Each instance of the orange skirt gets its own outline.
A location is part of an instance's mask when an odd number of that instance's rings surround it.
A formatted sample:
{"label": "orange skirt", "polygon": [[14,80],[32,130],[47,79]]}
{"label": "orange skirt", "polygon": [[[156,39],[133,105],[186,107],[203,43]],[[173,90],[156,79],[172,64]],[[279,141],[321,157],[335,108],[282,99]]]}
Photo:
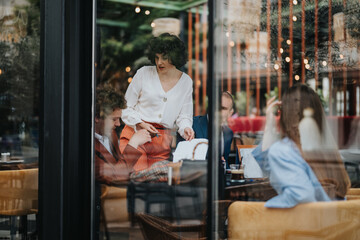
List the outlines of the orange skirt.
{"label": "orange skirt", "polygon": [[[157,129],[159,133],[158,136],[152,137],[150,142],[144,144],[139,146],[138,149],[142,154],[134,166],[134,171],[140,171],[150,167],[153,164],[159,161],[168,160],[170,156],[171,152],[171,143],[172,141],[171,130],[163,127],[162,125],[154,123],[150,123]],[[120,140],[120,150],[123,154],[124,149],[135,132],[133,128],[126,125],[121,133]]]}

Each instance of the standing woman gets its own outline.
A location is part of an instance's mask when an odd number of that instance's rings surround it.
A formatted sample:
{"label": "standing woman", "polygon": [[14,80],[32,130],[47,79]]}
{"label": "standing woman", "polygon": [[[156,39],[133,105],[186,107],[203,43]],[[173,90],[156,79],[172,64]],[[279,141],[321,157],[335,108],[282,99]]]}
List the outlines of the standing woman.
{"label": "standing woman", "polygon": [[152,141],[138,147],[142,155],[134,167],[135,171],[143,170],[151,166],[153,163],[164,160],[168,160],[171,152],[170,146],[172,141],[171,130],[177,124],[179,133],[185,140],[190,140],[194,138],[194,132],[192,128],[193,108],[192,94],[193,90],[192,86],[193,84],[192,79],[185,73],[179,70],[187,61],[187,55],[184,43],[176,36],[168,33],[164,33],[150,41],[147,55],[149,59],[155,66],[146,66],[139,69],[135,75],[126,92],[125,96],[127,103],[127,108],[123,112],[122,118],[126,125],[121,134],[120,141],[120,150],[123,151],[129,140],[136,130],[145,129],[153,136]]}

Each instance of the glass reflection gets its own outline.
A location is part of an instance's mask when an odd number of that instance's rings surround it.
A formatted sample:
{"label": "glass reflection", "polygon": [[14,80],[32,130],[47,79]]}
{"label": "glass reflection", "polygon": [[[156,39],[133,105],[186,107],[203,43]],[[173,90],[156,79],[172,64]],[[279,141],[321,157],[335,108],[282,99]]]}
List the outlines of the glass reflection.
{"label": "glass reflection", "polygon": [[[146,236],[151,239],[163,236],[181,236],[196,237],[205,235],[206,176],[207,163],[205,159],[207,150],[207,139],[194,139],[193,121],[194,111],[193,92],[199,96],[201,82],[199,73],[205,66],[199,67],[199,54],[193,59],[192,35],[185,27],[186,22],[200,22],[191,14],[187,20],[184,15],[188,3],[172,2],[163,6],[152,2],[134,5],[99,0],[97,24],[98,42],[97,79],[98,91],[108,91],[117,92],[117,99],[122,98],[125,106],[110,108],[110,112],[121,108],[120,123],[109,122],[116,135],[111,142],[115,149],[108,150],[102,142],[103,137],[95,136],[95,169],[99,170],[96,174],[100,212],[100,236],[114,236],[120,231],[126,239],[142,239]],[[99,127],[95,134],[104,135],[106,131],[98,129],[106,129],[106,119],[110,114],[95,117],[95,124]],[[105,154],[114,159],[114,152],[119,152],[119,160],[111,162],[106,160]],[[97,91],[96,102],[102,98],[102,94]],[[102,148],[102,159],[96,146]],[[182,231],[176,230],[176,226],[182,227]],[[192,64],[196,62],[194,74]],[[193,85],[194,80],[198,82],[197,87]],[[111,177],[107,179],[107,171]],[[148,236],[149,232],[156,235]],[[202,109],[203,115],[206,109]]]}
{"label": "glass reflection", "polygon": [[16,0],[14,1],[0,1],[0,127],[0,148],[1,152],[0,167],[0,176],[1,180],[0,189],[3,193],[0,199],[1,205],[0,213],[2,216],[0,226],[0,237],[13,238],[21,235],[26,239],[29,233],[36,238],[36,219],[38,196],[38,166],[40,90],[40,2],[36,0]]}

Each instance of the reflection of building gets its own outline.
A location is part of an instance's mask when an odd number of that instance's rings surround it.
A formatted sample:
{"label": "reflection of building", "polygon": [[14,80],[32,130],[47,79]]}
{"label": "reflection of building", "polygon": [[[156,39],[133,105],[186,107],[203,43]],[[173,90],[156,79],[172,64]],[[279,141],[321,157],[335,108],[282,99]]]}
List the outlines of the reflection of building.
{"label": "reflection of building", "polygon": [[20,9],[22,7],[30,4],[25,0],[15,0],[13,1],[1,1],[0,4],[0,41],[15,42],[19,42],[21,38],[26,36],[26,32],[27,22],[28,21],[26,12]]}

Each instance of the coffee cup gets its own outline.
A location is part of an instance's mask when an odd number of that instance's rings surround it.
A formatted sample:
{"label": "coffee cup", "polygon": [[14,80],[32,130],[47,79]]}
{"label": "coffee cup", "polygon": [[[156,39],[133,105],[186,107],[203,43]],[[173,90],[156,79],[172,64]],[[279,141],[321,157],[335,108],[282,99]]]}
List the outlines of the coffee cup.
{"label": "coffee cup", "polygon": [[240,165],[240,168],[238,169],[231,169],[231,180],[243,180],[245,178],[244,175],[244,165]]}

